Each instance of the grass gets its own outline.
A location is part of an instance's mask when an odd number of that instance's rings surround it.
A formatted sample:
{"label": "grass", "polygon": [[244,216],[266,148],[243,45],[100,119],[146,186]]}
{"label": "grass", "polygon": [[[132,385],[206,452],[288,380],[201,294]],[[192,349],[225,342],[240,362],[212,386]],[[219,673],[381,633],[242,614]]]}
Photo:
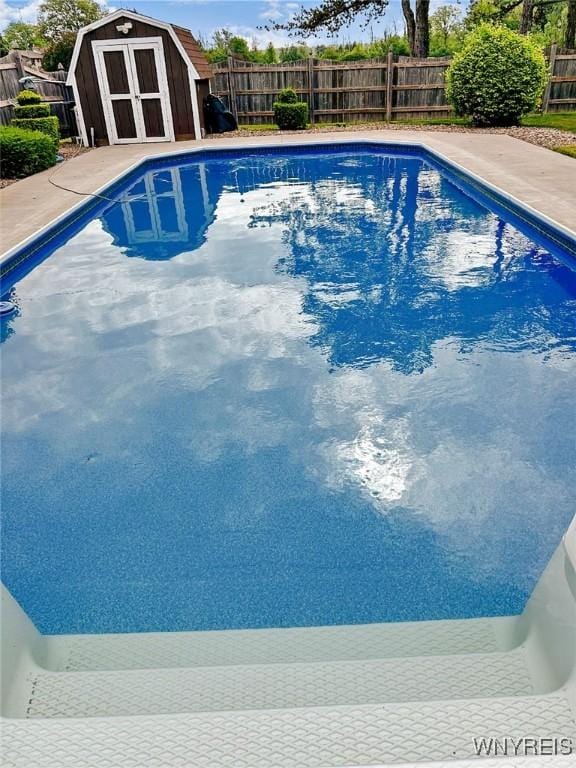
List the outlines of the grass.
{"label": "grass", "polygon": [[471,122],[469,118],[455,117],[447,117],[443,118],[434,118],[412,119],[399,119],[392,122],[405,125],[432,125],[430,126],[439,125],[450,125],[471,126]]}
{"label": "grass", "polygon": [[532,114],[525,116],[522,120],[522,125],[529,127],[555,128],[574,133],[576,133],[576,112],[556,112],[558,113]]}
{"label": "grass", "polygon": [[278,131],[278,127],[273,124],[261,124],[257,125],[240,125],[238,126],[240,130],[253,131],[257,132],[262,131],[272,131],[270,132]]}
{"label": "grass", "polygon": [[[531,114],[524,117],[521,122],[522,126],[529,127],[555,128],[576,134],[576,112],[558,112],[543,114]],[[471,126],[469,118],[448,117],[446,118],[435,118],[408,120],[408,119],[394,121],[395,123],[408,126],[413,125],[450,125]],[[261,125],[240,125],[241,130],[254,131],[278,131],[278,127],[273,124],[265,124]],[[313,128],[358,126],[363,123],[316,123]],[[387,123],[381,122],[380,124],[385,127]],[[364,123],[371,126],[375,123]]]}
{"label": "grass", "polygon": [[554,152],[555,151],[573,158],[576,159],[576,144],[572,144],[570,145],[562,145],[554,148]]}

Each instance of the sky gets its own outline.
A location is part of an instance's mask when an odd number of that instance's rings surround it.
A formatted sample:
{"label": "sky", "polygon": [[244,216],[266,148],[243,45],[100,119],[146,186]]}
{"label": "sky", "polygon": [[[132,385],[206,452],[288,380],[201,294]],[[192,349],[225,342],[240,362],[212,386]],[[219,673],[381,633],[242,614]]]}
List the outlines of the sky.
{"label": "sky", "polygon": [[[125,0],[125,5],[109,0],[107,8],[112,9],[126,7],[167,22],[172,22],[191,29],[193,33],[209,40],[216,29],[227,27],[234,33],[255,41],[262,48],[270,41],[278,47],[295,42],[284,33],[268,32],[257,28],[271,20],[279,22],[287,20],[300,6],[313,7],[321,0],[304,0],[300,2],[292,0]],[[380,37],[385,31],[403,33],[403,24],[400,0],[389,0],[389,5],[381,22],[372,24],[370,29],[364,29],[357,23],[340,32],[337,37],[320,36],[306,40],[311,44],[356,40],[369,40],[371,36]],[[12,21],[19,20],[34,23],[40,0],[0,0],[0,30]],[[442,4],[438,1],[432,5]]]}

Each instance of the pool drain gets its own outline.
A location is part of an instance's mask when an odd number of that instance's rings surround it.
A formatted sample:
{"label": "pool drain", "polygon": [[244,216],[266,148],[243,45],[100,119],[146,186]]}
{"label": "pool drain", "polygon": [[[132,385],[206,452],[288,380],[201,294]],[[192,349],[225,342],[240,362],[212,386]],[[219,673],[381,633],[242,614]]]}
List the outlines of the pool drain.
{"label": "pool drain", "polygon": [[0,301],[0,318],[12,314],[16,310],[16,306],[13,302],[9,301]]}

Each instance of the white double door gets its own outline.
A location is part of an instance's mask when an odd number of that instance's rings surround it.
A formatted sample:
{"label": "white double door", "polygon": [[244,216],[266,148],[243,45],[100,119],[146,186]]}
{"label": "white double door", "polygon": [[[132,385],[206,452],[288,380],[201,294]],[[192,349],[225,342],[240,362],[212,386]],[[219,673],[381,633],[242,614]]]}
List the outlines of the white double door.
{"label": "white double door", "polygon": [[110,144],[168,141],[174,140],[174,135],[162,38],[139,38],[128,41],[116,40],[93,41],[92,45],[108,136]]}

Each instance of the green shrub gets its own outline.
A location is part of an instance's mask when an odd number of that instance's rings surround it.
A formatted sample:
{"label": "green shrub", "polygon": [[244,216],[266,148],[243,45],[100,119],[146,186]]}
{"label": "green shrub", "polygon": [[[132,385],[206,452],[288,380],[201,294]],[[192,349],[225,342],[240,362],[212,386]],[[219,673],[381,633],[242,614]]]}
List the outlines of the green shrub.
{"label": "green shrub", "polygon": [[448,97],[458,115],[469,115],[477,126],[517,125],[522,115],[535,107],[541,96],[546,80],[547,73],[545,59],[540,49],[528,38],[503,27],[495,27],[484,23],[466,37],[461,51],[455,54],[446,76]]}
{"label": "green shrub", "polygon": [[289,87],[280,91],[276,99],[276,103],[280,103],[289,104],[298,103],[298,97],[296,92],[293,88]]}
{"label": "green shrub", "polygon": [[287,103],[274,102],[274,120],[280,130],[292,130],[305,129],[308,121],[308,106],[305,102]]}
{"label": "green shrub", "polygon": [[14,118],[10,121],[13,126],[32,131],[39,131],[46,134],[51,137],[54,147],[57,148],[59,141],[59,122],[56,116],[48,117],[26,118]]}
{"label": "green shrub", "polygon": [[304,102],[299,101],[296,92],[291,88],[286,88],[279,92],[276,102],[273,103],[274,117],[274,121],[281,130],[290,130],[305,129],[308,121],[308,105]]}
{"label": "green shrub", "polygon": [[50,116],[50,105],[47,103],[40,103],[36,104],[31,104],[20,106],[14,106],[14,116],[17,118],[37,118]]}
{"label": "green shrub", "polygon": [[20,178],[47,169],[56,163],[56,157],[53,140],[43,132],[31,131],[11,126],[0,126],[0,178]]}
{"label": "green shrub", "polygon": [[37,92],[30,90],[23,90],[18,94],[17,98],[18,104],[22,106],[24,105],[39,104],[41,101],[41,96]]}

